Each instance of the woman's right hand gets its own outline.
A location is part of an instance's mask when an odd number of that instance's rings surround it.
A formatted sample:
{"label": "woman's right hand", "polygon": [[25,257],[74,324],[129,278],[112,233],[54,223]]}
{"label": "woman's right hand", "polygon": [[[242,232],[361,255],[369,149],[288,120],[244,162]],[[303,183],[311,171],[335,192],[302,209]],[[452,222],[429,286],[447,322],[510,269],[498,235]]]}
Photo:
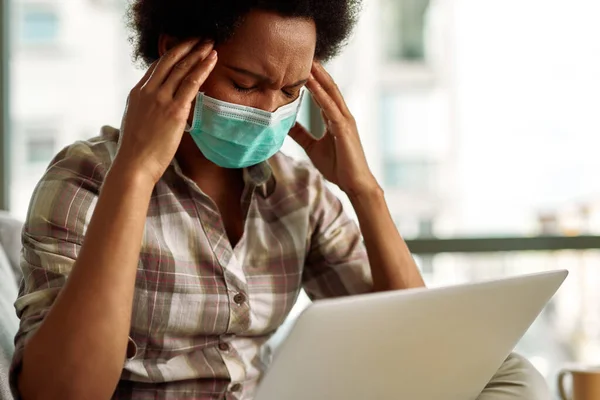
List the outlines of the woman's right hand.
{"label": "woman's right hand", "polygon": [[200,88],[215,66],[217,59],[217,55],[212,43],[199,44],[199,40],[188,40],[177,45],[152,64],[144,76],[130,93],[122,125],[122,137],[115,163],[120,168],[149,179],[151,183],[156,184],[174,157],[181,140],[192,106]]}

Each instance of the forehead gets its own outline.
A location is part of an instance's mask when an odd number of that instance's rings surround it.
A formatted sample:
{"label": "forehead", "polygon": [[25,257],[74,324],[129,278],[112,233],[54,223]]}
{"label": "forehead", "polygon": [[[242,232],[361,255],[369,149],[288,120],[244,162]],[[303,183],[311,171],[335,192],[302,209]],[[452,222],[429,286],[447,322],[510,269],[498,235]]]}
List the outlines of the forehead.
{"label": "forehead", "polygon": [[261,11],[253,11],[247,15],[241,25],[237,28],[233,37],[218,47],[219,58],[222,62],[244,67],[252,67],[260,70],[270,76],[285,71],[297,70],[296,73],[308,73],[313,59],[316,45],[316,27],[313,21],[308,19],[284,17],[274,13]]}

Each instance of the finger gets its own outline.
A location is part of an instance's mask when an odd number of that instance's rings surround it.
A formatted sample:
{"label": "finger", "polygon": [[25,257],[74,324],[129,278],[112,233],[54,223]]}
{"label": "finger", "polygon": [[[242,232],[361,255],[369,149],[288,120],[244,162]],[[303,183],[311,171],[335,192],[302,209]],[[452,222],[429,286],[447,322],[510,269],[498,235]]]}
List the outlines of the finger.
{"label": "finger", "polygon": [[316,80],[313,76],[310,76],[306,86],[309,90],[313,96],[313,98],[324,114],[330,121],[340,123],[347,118],[343,114],[339,108],[337,104],[325,90]]}
{"label": "finger", "polygon": [[142,87],[148,80],[154,71],[159,61],[160,60],[155,60],[150,66],[147,70],[144,75],[140,80],[134,87],[134,89],[138,89]]}
{"label": "finger", "polygon": [[217,60],[217,52],[213,49],[210,53],[202,62],[198,63],[182,81],[175,95],[175,100],[185,104],[191,103],[196,97],[200,88],[215,67]]}
{"label": "finger", "polygon": [[351,115],[350,111],[338,86],[332,77],[320,63],[315,61],[311,72],[314,77],[336,103],[344,115],[349,116]]}
{"label": "finger", "polygon": [[161,88],[161,90],[167,92],[170,96],[174,96],[181,84],[183,79],[191,72],[193,68],[207,57],[213,49],[213,43],[206,43],[200,46],[196,46],[190,53],[174,66],[171,72]]}
{"label": "finger", "polygon": [[313,138],[306,128],[303,127],[300,123],[296,123],[291,129],[288,135],[306,151],[310,149],[314,143],[318,141],[317,139]]}
{"label": "finger", "polygon": [[323,110],[322,109],[320,113],[326,127],[328,127],[330,122],[329,118],[327,116]]}
{"label": "finger", "polygon": [[198,43],[199,39],[195,39],[193,40],[185,41],[177,45],[171,49],[161,57],[149,80],[144,87],[151,91],[158,90],[169,75],[174,65],[183,59],[194,47]]}

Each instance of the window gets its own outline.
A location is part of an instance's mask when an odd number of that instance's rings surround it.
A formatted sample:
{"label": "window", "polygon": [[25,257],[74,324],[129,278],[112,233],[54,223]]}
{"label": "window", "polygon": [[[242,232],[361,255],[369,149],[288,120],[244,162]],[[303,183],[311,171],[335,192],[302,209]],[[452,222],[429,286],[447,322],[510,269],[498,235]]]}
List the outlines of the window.
{"label": "window", "polygon": [[[120,126],[127,94],[142,76],[143,71],[131,64],[131,48],[123,18],[128,2],[115,2],[114,7],[104,7],[100,11],[97,3],[88,1],[78,2],[33,0],[25,2],[13,1],[9,28],[11,49],[8,103],[11,161],[9,182],[10,210],[17,218],[25,218],[31,194],[50,161],[61,148],[76,141],[98,135],[103,125]],[[59,51],[54,51],[54,45],[60,45]],[[52,51],[37,51],[48,48]]]}
{"label": "window", "polygon": [[429,238],[434,236],[434,228],[435,222],[434,218],[428,217],[424,217],[419,220],[419,236],[422,237]]}
{"label": "window", "polygon": [[50,44],[55,42],[58,40],[59,32],[59,18],[55,10],[41,8],[25,7],[22,14],[21,29],[20,35],[22,43],[30,45]]}
{"label": "window", "polygon": [[426,58],[426,37],[427,12],[429,5],[429,0],[383,0],[383,8],[382,6],[385,36],[385,57],[391,60],[395,60],[413,62],[415,61],[420,62]]}
{"label": "window", "polygon": [[439,191],[438,178],[438,171],[445,167],[450,132],[442,119],[436,121],[446,108],[445,104],[435,101],[435,92],[429,88],[413,88],[407,87],[396,93],[384,93],[381,98],[380,113],[381,141],[380,145],[383,163],[383,180],[385,185],[391,189],[404,191],[435,194]]}
{"label": "window", "polygon": [[384,185],[391,189],[398,189],[406,191],[419,192],[431,192],[435,190],[436,178],[436,171],[438,166],[435,162],[431,162],[427,160],[421,160],[417,159],[413,160],[389,158],[385,160],[384,169]]}
{"label": "window", "polygon": [[11,120],[11,130],[12,136],[10,140],[11,164],[9,180],[10,198],[10,211],[18,217],[23,218],[26,214],[31,194],[35,186],[45,171],[50,161],[55,155],[58,150],[58,144],[61,138],[60,133],[62,125],[59,118],[49,116],[36,118],[32,118],[24,121]]}
{"label": "window", "polygon": [[32,135],[28,138],[27,147],[27,162],[31,165],[47,164],[49,160],[54,157],[56,150],[56,141],[54,137],[44,135],[42,136]]}

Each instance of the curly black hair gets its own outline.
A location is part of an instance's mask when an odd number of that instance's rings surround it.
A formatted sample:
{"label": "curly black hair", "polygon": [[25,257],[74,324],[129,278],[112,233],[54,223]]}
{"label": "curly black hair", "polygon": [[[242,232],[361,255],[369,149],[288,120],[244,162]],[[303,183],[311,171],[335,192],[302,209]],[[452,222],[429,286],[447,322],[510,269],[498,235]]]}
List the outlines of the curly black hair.
{"label": "curly black hair", "polygon": [[314,20],[317,31],[317,39],[315,56],[318,60],[325,61],[335,56],[346,43],[357,19],[361,0],[133,0],[127,14],[128,25],[132,32],[131,40],[134,46],[134,59],[143,61],[147,66],[159,58],[158,41],[160,34],[167,34],[182,39],[196,37],[221,43],[232,37],[236,28],[242,23],[245,16],[251,11],[256,10],[271,11],[285,17],[299,17]]}

